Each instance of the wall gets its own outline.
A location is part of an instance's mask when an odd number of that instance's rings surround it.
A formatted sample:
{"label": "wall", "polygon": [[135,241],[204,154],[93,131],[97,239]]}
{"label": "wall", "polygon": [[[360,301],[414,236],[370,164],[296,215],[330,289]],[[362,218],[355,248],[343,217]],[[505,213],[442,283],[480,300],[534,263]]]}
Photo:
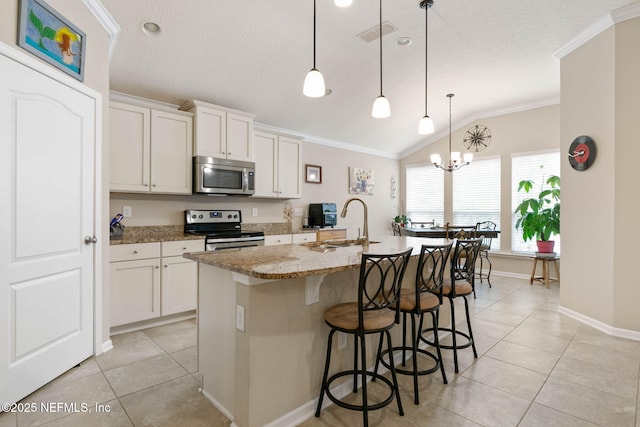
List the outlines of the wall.
{"label": "wall", "polygon": [[[86,33],[86,65],[83,83],[102,94],[103,127],[102,137],[103,141],[108,141],[108,104],[109,82],[109,66],[108,49],[109,39],[107,33],[91,12],[87,8],[82,0],[48,0],[46,2]],[[14,46],[18,49],[23,50],[17,44],[19,0],[1,0],[0,5],[0,42]],[[96,196],[102,200],[102,216],[104,220],[100,226],[96,228],[96,235],[101,243],[103,254],[108,254],[108,177],[103,173],[108,173],[108,144],[102,143],[103,177],[103,191]],[[103,311],[107,317],[103,321],[103,337],[107,340],[109,336],[108,319],[108,286],[103,286]],[[103,281],[108,284],[108,258],[104,256],[102,262]],[[62,72],[57,70],[52,66],[52,72]]]}
{"label": "wall", "polygon": [[[635,259],[636,249],[628,229],[635,223],[640,204],[636,196],[640,171],[635,164],[635,152],[637,145],[637,114],[640,109],[639,101],[640,89],[637,84],[640,67],[637,51],[637,41],[640,36],[640,18],[618,23],[562,59],[562,151],[568,151],[568,146],[575,137],[583,134],[593,137],[597,147],[597,159],[591,168],[583,172],[573,171],[567,164],[563,164],[563,236],[572,237],[563,241],[563,284],[561,288],[561,303],[563,307],[615,328],[640,332],[640,322],[635,304],[640,298],[640,291],[634,280],[636,273]],[[585,231],[594,229],[595,224],[598,233]]]}
{"label": "wall", "polygon": [[[244,223],[285,222],[284,210],[288,202],[293,208],[302,207],[306,217],[309,203],[328,202],[335,202],[339,211],[347,200],[354,195],[348,193],[348,167],[371,168],[375,174],[375,195],[359,197],[368,204],[369,228],[372,238],[380,234],[391,234],[390,221],[397,213],[399,198],[394,199],[390,198],[390,180],[392,175],[398,176],[398,161],[357,152],[330,147],[307,141],[302,141],[302,169],[306,163],[322,166],[322,184],[302,183],[302,199],[285,200],[238,197],[216,197],[196,195],[182,196],[111,193],[110,212],[112,216],[122,211],[122,205],[132,206],[133,217],[124,219],[125,226],[160,225],[184,225],[184,209],[241,209]],[[362,206],[358,203],[352,203],[349,208],[346,218],[338,218],[338,227],[348,229],[348,237],[356,237],[358,228],[362,229],[363,221]],[[293,217],[292,229],[302,228],[302,217]],[[258,216],[252,217],[252,208],[257,208]]]}
{"label": "wall", "polygon": [[[511,214],[511,154],[516,153],[557,150],[560,144],[560,105],[550,105],[529,110],[503,114],[472,121],[461,120],[462,125],[452,131],[452,150],[464,153],[466,150],[462,144],[464,134],[468,128],[476,124],[482,124],[490,129],[492,136],[491,144],[484,150],[474,154],[474,159],[500,156],[501,160],[501,255],[491,254],[494,270],[526,275],[530,275],[532,262],[527,256],[510,254],[511,248]],[[405,195],[405,169],[407,165],[430,164],[430,154],[440,153],[444,159],[448,159],[448,129],[440,130],[433,143],[401,160],[400,164],[401,186],[400,194]],[[451,221],[452,214],[452,173],[445,173],[445,221]]]}

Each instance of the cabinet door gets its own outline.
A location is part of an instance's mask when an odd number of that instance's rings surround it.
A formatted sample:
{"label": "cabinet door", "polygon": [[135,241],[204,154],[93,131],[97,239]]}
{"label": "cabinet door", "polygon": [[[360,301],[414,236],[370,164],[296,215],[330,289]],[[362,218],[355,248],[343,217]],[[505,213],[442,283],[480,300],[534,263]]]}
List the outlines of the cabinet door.
{"label": "cabinet door", "polygon": [[111,327],[152,318],[160,316],[160,258],[117,262],[110,263],[110,287]]}
{"label": "cabinet door", "polygon": [[170,257],[162,258],[162,282],[161,305],[161,313],[163,316],[197,309],[197,283],[198,277],[197,263],[179,256],[175,257]]}
{"label": "cabinet door", "polygon": [[110,103],[110,191],[149,192],[150,164],[150,109],[116,102]]}
{"label": "cabinet door", "polygon": [[279,138],[278,151],[278,180],[279,196],[283,198],[301,198],[301,178],[302,174],[301,165],[300,142],[297,140],[280,136]]}
{"label": "cabinet door", "polygon": [[260,132],[254,132],[254,139],[255,163],[256,176],[255,183],[255,192],[254,197],[278,197],[277,176],[277,148],[278,138],[276,135]]}
{"label": "cabinet door", "polygon": [[159,193],[186,194],[192,194],[192,147],[193,143],[192,128],[192,117],[181,114],[151,110],[151,191]]}
{"label": "cabinet door", "polygon": [[226,158],[227,112],[220,110],[199,106],[195,108],[195,124],[194,155],[219,158]]}
{"label": "cabinet door", "polygon": [[317,238],[315,233],[300,233],[296,234],[292,234],[292,243],[304,243],[315,242]]}
{"label": "cabinet door", "polygon": [[253,144],[252,138],[253,134],[253,118],[233,113],[227,113],[226,157],[229,159],[248,161],[253,160],[253,152],[252,150]]}
{"label": "cabinet door", "polygon": [[276,245],[287,244],[291,244],[292,242],[292,235],[290,234],[285,234],[281,235],[269,235],[265,236],[265,238],[264,242],[265,246]]}

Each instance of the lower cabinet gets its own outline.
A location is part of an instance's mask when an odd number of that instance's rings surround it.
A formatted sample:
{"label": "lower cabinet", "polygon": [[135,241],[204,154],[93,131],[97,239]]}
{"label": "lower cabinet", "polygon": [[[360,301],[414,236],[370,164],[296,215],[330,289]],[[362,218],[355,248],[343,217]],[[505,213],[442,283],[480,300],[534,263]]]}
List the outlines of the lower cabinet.
{"label": "lower cabinet", "polygon": [[192,310],[196,309],[197,301],[197,263],[183,258],[182,253],[204,250],[204,242],[200,240],[179,241],[115,245],[110,246],[110,314],[112,327]]}
{"label": "lower cabinet", "polygon": [[293,244],[313,242],[316,241],[316,233],[297,233],[293,234],[269,235],[265,236],[265,246],[287,244],[295,243]]}

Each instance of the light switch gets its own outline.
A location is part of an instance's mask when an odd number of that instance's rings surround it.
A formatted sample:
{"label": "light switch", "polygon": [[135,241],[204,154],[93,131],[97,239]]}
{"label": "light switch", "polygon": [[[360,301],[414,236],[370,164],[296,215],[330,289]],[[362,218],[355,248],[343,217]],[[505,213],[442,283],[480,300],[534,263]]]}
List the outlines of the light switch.
{"label": "light switch", "polygon": [[123,206],[123,210],[122,211],[123,217],[127,218],[132,216],[132,207],[130,206]]}

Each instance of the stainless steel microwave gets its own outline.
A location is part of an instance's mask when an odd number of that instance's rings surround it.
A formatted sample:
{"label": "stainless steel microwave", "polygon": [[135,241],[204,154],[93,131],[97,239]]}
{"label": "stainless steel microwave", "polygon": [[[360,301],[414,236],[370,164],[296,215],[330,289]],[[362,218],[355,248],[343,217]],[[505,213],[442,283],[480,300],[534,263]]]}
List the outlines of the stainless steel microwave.
{"label": "stainless steel microwave", "polygon": [[250,162],[231,160],[200,156],[193,157],[193,192],[198,194],[219,195],[253,195],[255,191],[255,164]]}

